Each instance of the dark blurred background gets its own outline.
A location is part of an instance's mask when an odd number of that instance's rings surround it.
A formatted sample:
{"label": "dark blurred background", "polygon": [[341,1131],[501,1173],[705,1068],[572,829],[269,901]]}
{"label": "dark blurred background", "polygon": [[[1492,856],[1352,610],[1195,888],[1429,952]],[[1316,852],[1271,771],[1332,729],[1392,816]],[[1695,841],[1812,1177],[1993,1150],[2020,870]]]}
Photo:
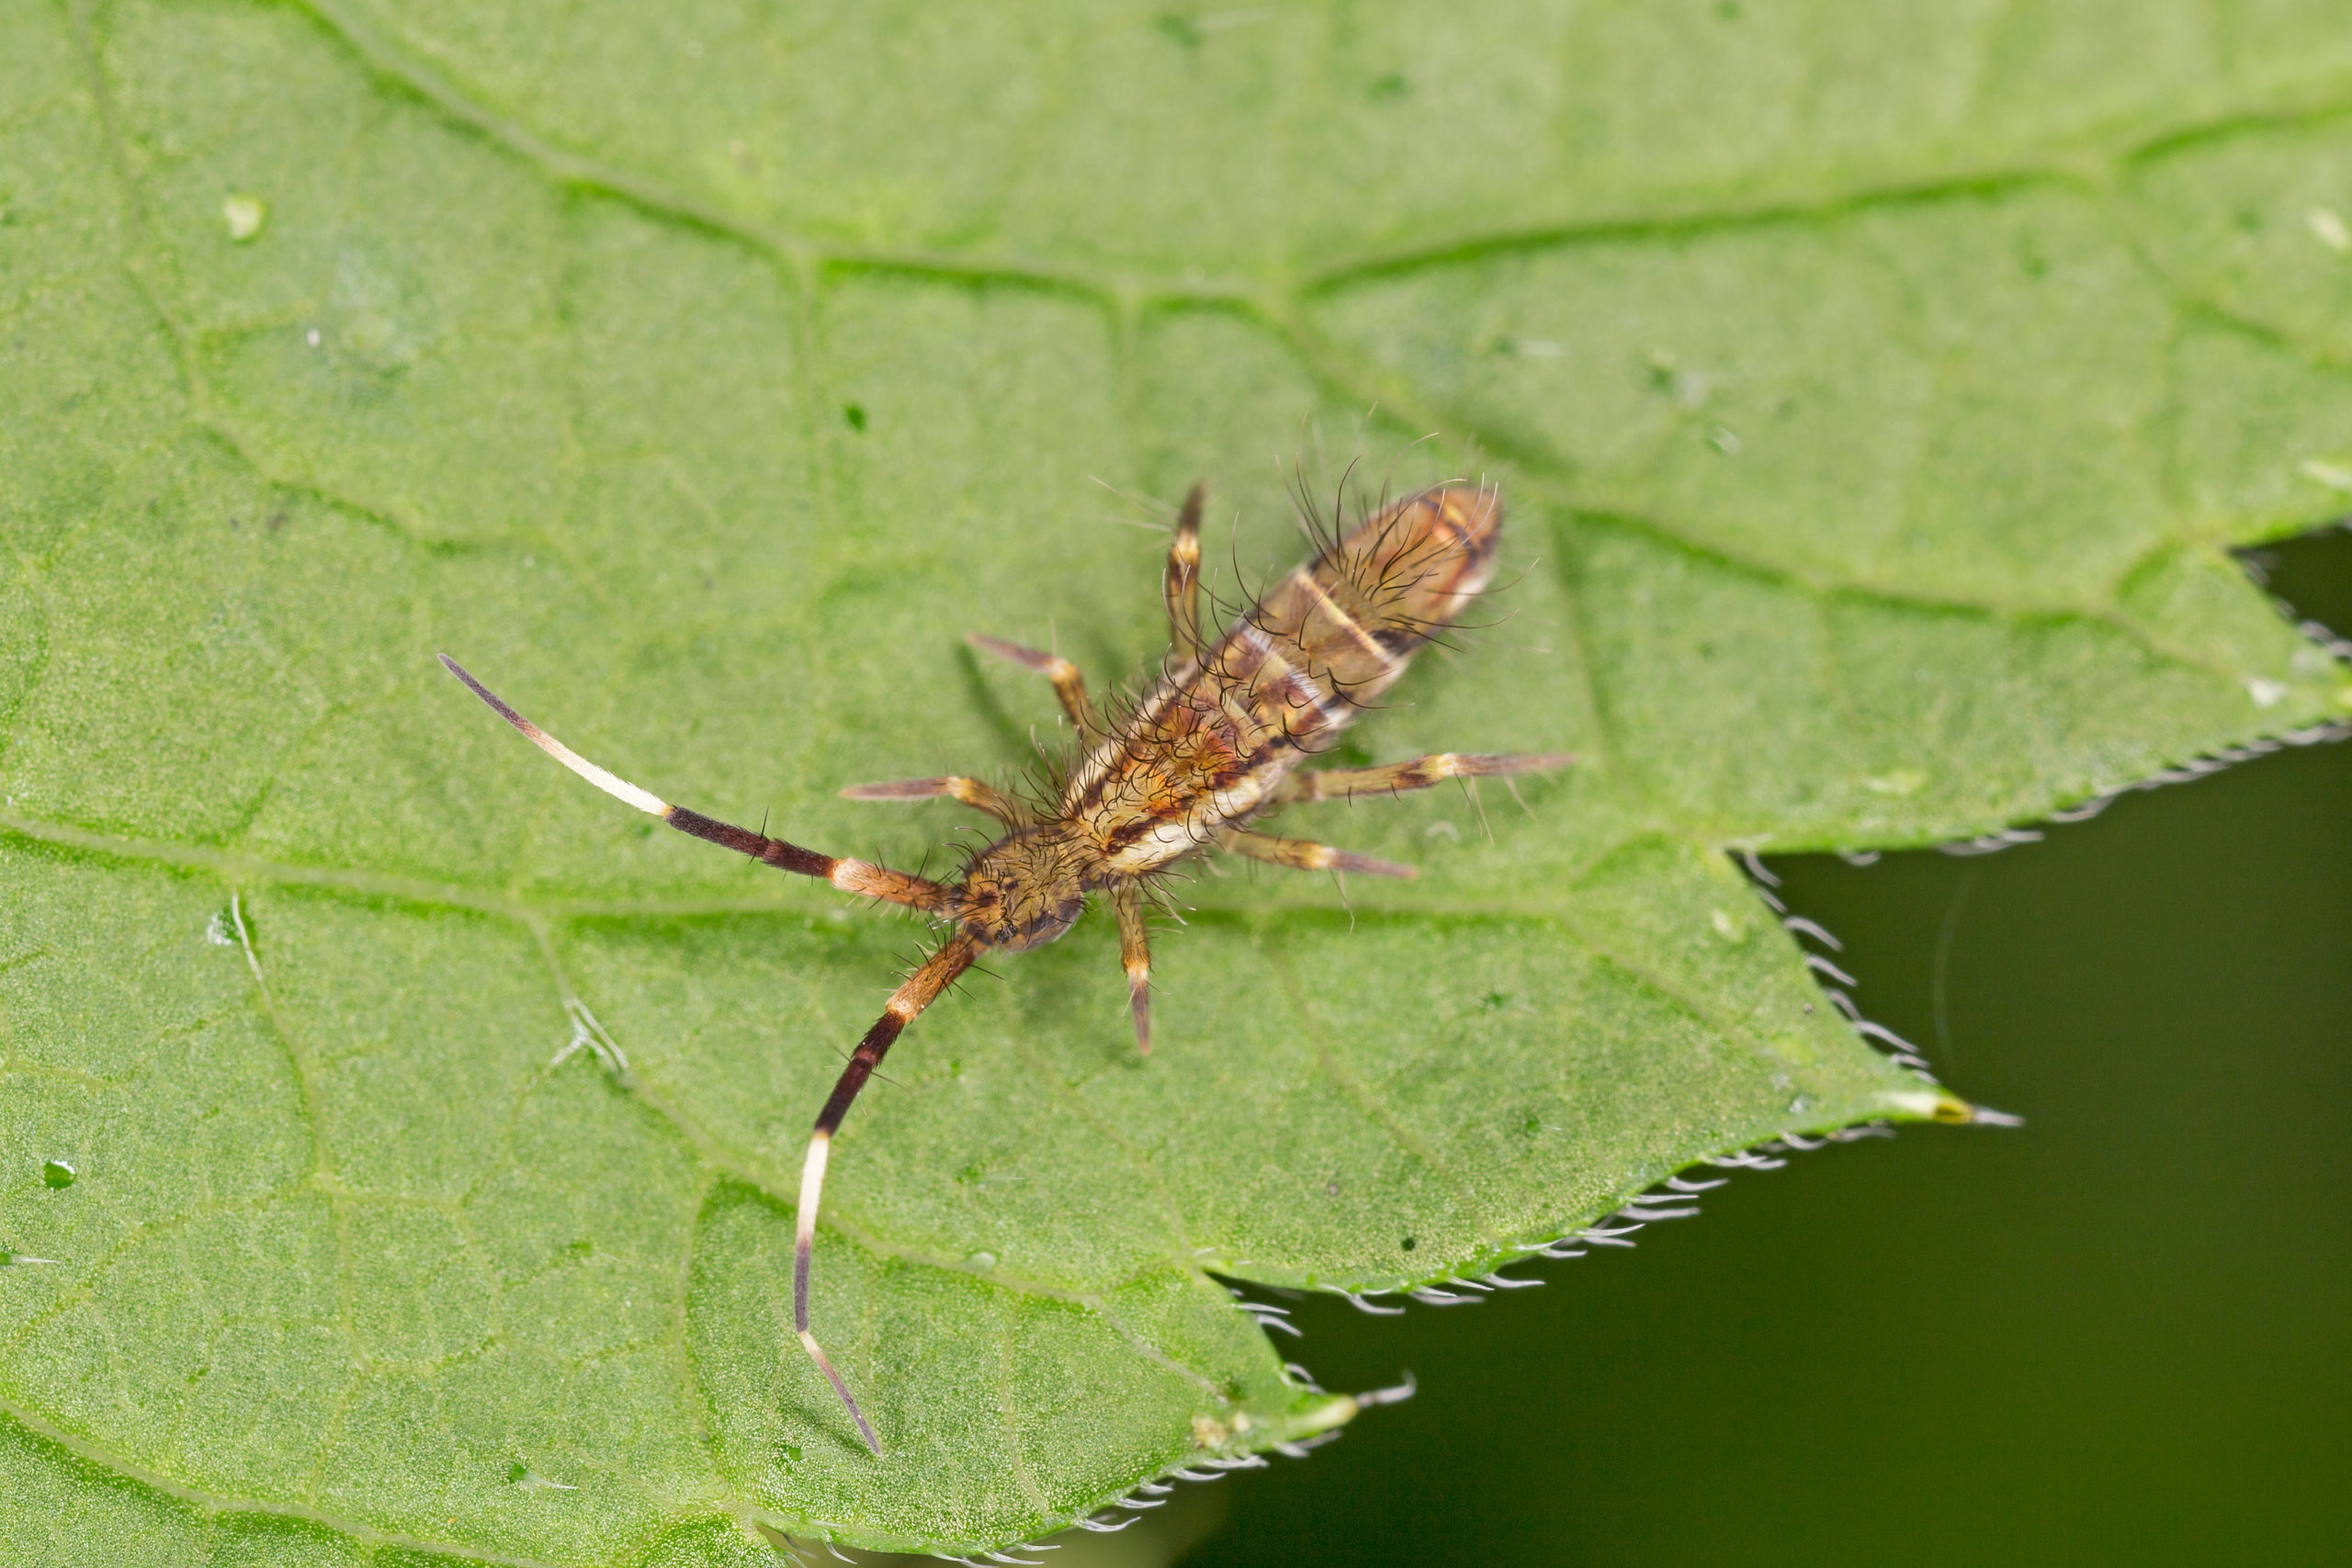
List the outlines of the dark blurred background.
{"label": "dark blurred background", "polygon": [[[1178,1494],[1141,1536],[1199,1537],[1190,1565],[1429,1563],[2308,1563],[2352,1560],[2352,743],[2286,750],[2195,783],[2124,796],[2102,816],[1995,856],[1891,855],[1866,868],[1811,856],[1771,862],[1790,907],[1839,936],[1864,1011],[1915,1041],[1964,1097],[2027,1117],[2022,1130],[1925,1128],[1798,1156],[1775,1173],[1739,1172],[1691,1218],[1645,1230],[1636,1249],[1516,1269],[1549,1284],[1475,1305],[1372,1319],[1326,1298],[1299,1303],[1297,1355],[1330,1388],[1368,1389],[1415,1373],[1419,1397],[1364,1416],[1334,1449]],[[2340,530],[2262,551],[2249,561],[2299,615],[2352,632],[2352,536]]]}

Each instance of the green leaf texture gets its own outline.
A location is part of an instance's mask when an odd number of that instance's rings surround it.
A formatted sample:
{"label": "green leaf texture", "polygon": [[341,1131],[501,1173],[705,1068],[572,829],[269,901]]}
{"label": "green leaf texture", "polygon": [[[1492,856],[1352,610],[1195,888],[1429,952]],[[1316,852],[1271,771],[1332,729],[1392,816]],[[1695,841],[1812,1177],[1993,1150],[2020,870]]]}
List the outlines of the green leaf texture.
{"label": "green leaf texture", "polygon": [[[2332,516],[2352,485],[2352,32],[2322,3],[1354,5],[1212,12],[965,3],[842,7],[6,0],[0,104],[0,1560],[717,1564],[772,1559],[760,1524],[808,1539],[974,1552],[1063,1527],[1159,1472],[1307,1438],[1356,1408],[1301,1382],[1216,1279],[1385,1292],[1489,1272],[1706,1156],[1936,1107],[1938,1091],[1847,1027],[1727,852],[1917,845],[1999,831],[2200,757],[2342,719],[2346,672],[2280,618],[2225,552]],[[873,1461],[787,1334],[790,1201],[810,1115],[921,933],[638,818],[537,757],[435,667],[446,649],[579,749],[669,797],[834,852],[936,867],[965,814],[841,802],[852,782],[1022,767],[1055,722],[1043,687],[965,651],[967,630],[1059,646],[1107,685],[1150,666],[1166,502],[1205,478],[1222,589],[1295,559],[1287,478],[1324,491],[1355,455],[1373,487],[1487,473],[1513,508],[1492,623],[1422,660],[1350,755],[1560,749],[1579,767],[1503,792],[1302,809],[1285,828],[1419,865],[1419,883],[1371,886],[1206,865],[1159,943],[1159,1047],[1136,1059],[1107,921],[977,976],[911,1031],[843,1134],[818,1254],[818,1316],[889,1450]]]}

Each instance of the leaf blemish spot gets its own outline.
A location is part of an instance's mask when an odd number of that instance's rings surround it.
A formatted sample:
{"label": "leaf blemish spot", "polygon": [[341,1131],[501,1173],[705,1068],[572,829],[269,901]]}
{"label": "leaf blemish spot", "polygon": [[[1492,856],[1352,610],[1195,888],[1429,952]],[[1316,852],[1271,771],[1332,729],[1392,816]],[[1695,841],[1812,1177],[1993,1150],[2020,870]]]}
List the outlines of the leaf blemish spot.
{"label": "leaf blemish spot", "polygon": [[51,1158],[43,1161],[40,1175],[44,1187],[53,1190],[65,1189],[74,1185],[77,1176],[75,1168],[63,1159]]}
{"label": "leaf blemish spot", "polygon": [[1651,389],[1670,397],[1679,407],[1695,410],[1705,401],[1711,389],[1710,378],[1703,371],[1681,366],[1676,354],[1668,349],[1653,349],[1646,357],[1646,381]]}
{"label": "leaf blemish spot", "polygon": [[843,405],[842,413],[845,422],[852,430],[863,434],[867,428],[868,417],[866,410],[860,403],[851,402]]}
{"label": "leaf blemish spot", "polygon": [[266,219],[266,206],[259,197],[243,194],[231,194],[222,203],[222,217],[230,240],[241,243],[250,241],[259,233]]}
{"label": "leaf blemish spot", "polygon": [[571,1492],[578,1490],[577,1486],[561,1483],[538,1475],[521,1461],[511,1463],[507,1472],[507,1481],[526,1491],[538,1491],[543,1490]]}

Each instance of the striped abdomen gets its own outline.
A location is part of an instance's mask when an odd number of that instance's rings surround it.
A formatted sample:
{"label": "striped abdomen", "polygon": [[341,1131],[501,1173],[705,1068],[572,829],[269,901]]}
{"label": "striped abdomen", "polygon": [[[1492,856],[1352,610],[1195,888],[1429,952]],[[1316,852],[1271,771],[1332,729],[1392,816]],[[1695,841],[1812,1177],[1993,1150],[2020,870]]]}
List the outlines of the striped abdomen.
{"label": "striped abdomen", "polygon": [[1064,794],[1061,815],[1094,840],[1111,874],[1128,877],[1154,870],[1208,841],[1221,829],[1241,825],[1273,799],[1284,777],[1300,760],[1329,747],[1354,716],[1395,682],[1419,646],[1456,618],[1491,573],[1503,513],[1497,491],[1448,486],[1421,493],[1385,509],[1275,585],[1195,662],[1171,672],[1120,729],[1084,758]]}

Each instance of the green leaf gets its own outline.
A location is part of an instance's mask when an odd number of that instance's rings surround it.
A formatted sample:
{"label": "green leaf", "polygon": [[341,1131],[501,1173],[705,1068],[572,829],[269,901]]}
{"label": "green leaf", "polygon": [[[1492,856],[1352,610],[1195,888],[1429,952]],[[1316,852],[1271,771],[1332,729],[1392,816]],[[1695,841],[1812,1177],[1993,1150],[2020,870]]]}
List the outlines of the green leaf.
{"label": "green leaf", "polygon": [[[1078,13],[974,4],[797,15],[731,6],[9,5],[0,70],[0,1557],[727,1563],[772,1556],[765,1534],[971,1552],[1062,1527],[1158,1473],[1311,1437],[1357,1408],[1302,1383],[1216,1278],[1374,1292],[1477,1276],[1587,1226],[1687,1164],[1778,1138],[1957,1107],[1845,1025],[1726,852],[1919,845],[1999,831],[2196,760],[2342,719],[2346,672],[2279,618],[2225,552],[2329,517],[2352,488],[2352,42],[2333,6],[1782,6],[1766,4]],[[1419,865],[1419,883],[1371,888],[1204,866],[1188,927],[1159,938],[1159,1050],[1136,1059],[1104,922],[975,979],[914,1029],[843,1133],[817,1259],[818,1316],[889,1450],[872,1460],[787,1333],[789,1203],[809,1116],[917,932],[628,816],[521,746],[432,662],[447,649],[582,750],[669,796],[833,851],[919,863],[962,819],[839,801],[855,781],[1024,765],[1047,695],[963,650],[966,630],[1057,643],[1103,683],[1150,667],[1164,500],[1206,478],[1225,590],[1295,558],[1285,479],[1327,488],[1359,452],[1375,487],[1496,473],[1513,508],[1498,612],[1350,737],[1373,760],[1438,749],[1575,750],[1572,773],[1500,792],[1296,811],[1289,829]]]}

